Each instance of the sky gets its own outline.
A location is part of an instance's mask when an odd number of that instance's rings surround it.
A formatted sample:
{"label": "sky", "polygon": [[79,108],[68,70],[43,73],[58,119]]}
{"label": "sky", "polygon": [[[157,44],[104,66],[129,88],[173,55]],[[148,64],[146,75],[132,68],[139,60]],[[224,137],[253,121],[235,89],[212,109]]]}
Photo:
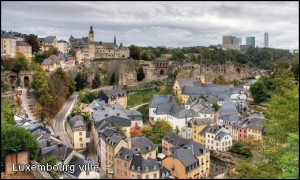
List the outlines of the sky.
{"label": "sky", "polygon": [[256,37],[256,45],[262,48],[263,44],[265,31],[269,33],[269,43],[271,48],[286,49],[299,49],[299,1],[258,1],[247,2],[243,1],[237,2],[231,1],[197,1],[147,1],[143,2],[123,1],[100,2],[84,1],[77,1],[71,2],[67,1],[41,2],[36,1],[18,2],[1,1],[1,30],[21,32],[27,34],[35,34],[40,37],[55,36],[59,39],[68,40],[71,34],[75,37],[79,38],[88,36],[89,29],[92,24],[96,41],[113,42],[114,35],[116,35],[118,45],[121,41],[126,47],[132,44],[140,46],[159,46],[174,47],[205,46],[222,44],[222,36],[230,35],[242,38],[242,43],[245,44],[246,37],[251,36]]}

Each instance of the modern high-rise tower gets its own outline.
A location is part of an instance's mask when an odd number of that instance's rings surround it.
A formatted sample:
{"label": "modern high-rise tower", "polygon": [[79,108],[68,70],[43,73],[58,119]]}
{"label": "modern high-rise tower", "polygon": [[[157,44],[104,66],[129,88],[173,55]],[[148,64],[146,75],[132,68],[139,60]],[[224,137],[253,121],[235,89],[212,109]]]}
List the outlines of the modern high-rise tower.
{"label": "modern high-rise tower", "polygon": [[264,47],[267,48],[269,47],[269,41],[268,32],[265,32],[264,35]]}
{"label": "modern high-rise tower", "polygon": [[255,37],[246,37],[246,45],[252,45],[250,46],[255,47]]}

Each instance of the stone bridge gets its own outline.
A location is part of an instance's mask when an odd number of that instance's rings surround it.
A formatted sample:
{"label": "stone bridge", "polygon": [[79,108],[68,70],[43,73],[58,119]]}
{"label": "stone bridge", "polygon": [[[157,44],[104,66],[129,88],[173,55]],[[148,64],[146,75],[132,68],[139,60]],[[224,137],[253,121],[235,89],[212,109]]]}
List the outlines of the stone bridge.
{"label": "stone bridge", "polygon": [[34,72],[32,71],[23,71],[19,72],[19,74],[9,71],[5,71],[5,76],[10,83],[12,85],[16,85],[17,80],[19,77],[20,81],[20,85],[24,86],[28,87],[26,86],[31,86],[32,80],[33,80],[33,76]]}

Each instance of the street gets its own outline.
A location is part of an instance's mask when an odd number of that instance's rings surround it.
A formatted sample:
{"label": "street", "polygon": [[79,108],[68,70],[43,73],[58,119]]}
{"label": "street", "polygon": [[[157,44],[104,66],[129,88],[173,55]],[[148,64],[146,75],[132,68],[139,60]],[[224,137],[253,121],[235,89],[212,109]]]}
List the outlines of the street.
{"label": "street", "polygon": [[19,90],[22,90],[22,94],[21,96],[22,102],[22,106],[28,115],[29,118],[34,122],[38,122],[39,120],[35,118],[29,108],[29,106],[27,96],[27,89],[25,88],[19,88]]}
{"label": "street", "polygon": [[69,138],[64,128],[64,123],[68,115],[71,111],[75,103],[78,96],[78,94],[70,96],[70,97],[65,104],[61,110],[54,119],[55,123],[54,127],[54,131],[57,136],[58,134],[60,138],[64,144],[70,147],[73,147]]}

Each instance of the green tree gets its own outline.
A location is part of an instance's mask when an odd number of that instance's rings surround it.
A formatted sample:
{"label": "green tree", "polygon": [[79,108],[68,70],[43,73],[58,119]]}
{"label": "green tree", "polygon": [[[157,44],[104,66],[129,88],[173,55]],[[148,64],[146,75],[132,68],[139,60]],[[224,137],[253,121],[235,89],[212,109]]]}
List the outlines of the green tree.
{"label": "green tree", "polygon": [[140,51],[138,47],[134,45],[132,45],[129,47],[130,53],[130,57],[134,59],[135,60],[140,60]]}
{"label": "green tree", "polygon": [[10,124],[15,124],[14,120],[13,107],[11,105],[1,102],[1,125]]}
{"label": "green tree", "polygon": [[47,55],[45,56],[48,57],[52,55],[57,55],[58,53],[58,49],[55,47],[51,46],[48,51],[43,52]]}
{"label": "green tree", "polygon": [[254,101],[254,103],[258,104],[259,103],[263,102],[269,98],[269,94],[266,87],[263,83],[264,82],[258,81],[257,82],[250,86],[250,91]]}
{"label": "green tree", "polygon": [[32,53],[35,53],[39,51],[39,47],[38,38],[37,36],[33,34],[28,34],[30,35],[25,36],[25,42],[27,42],[32,48]]}
{"label": "green tree", "polygon": [[146,60],[146,61],[150,60],[149,53],[145,50],[144,49],[141,53],[141,58],[142,60]]}
{"label": "green tree", "polygon": [[[55,156],[45,156],[41,159],[41,163],[42,165],[46,165],[48,164],[52,166],[52,167],[57,164],[57,160]],[[58,178],[59,176],[57,172],[53,170],[47,172],[54,178]]]}
{"label": "green tree", "polygon": [[220,107],[217,103],[213,103],[213,106],[212,106],[216,112],[218,111]]}
{"label": "green tree", "polygon": [[38,52],[37,54],[36,52],[34,59],[33,57],[33,61],[37,63],[38,64],[42,64],[43,60],[47,58],[47,54],[46,56],[45,52]]}
{"label": "green tree", "polygon": [[79,72],[76,76],[75,79],[75,85],[76,91],[79,91],[85,88],[85,80],[83,74]]}
{"label": "green tree", "polygon": [[21,71],[28,71],[29,69],[29,63],[25,56],[22,54],[17,54],[13,62],[12,67],[12,71],[16,73],[19,73]]}
{"label": "green tree", "polygon": [[169,132],[173,132],[173,128],[172,127],[167,121],[158,119],[154,124],[155,125],[150,125],[148,128],[147,126],[142,129],[142,134],[146,136],[148,138],[155,144],[161,144],[162,138]]}
{"label": "green tree", "polygon": [[17,127],[16,126],[7,124],[8,125],[3,125],[1,129],[1,159],[5,159],[5,156],[10,153],[19,152],[28,150],[30,155],[34,158],[36,158],[38,153],[39,148],[38,143],[35,137],[28,131],[23,128]]}
{"label": "green tree", "polygon": [[92,82],[92,86],[93,90],[94,88],[98,88],[101,84],[100,76],[99,72],[96,72],[95,76]]}

